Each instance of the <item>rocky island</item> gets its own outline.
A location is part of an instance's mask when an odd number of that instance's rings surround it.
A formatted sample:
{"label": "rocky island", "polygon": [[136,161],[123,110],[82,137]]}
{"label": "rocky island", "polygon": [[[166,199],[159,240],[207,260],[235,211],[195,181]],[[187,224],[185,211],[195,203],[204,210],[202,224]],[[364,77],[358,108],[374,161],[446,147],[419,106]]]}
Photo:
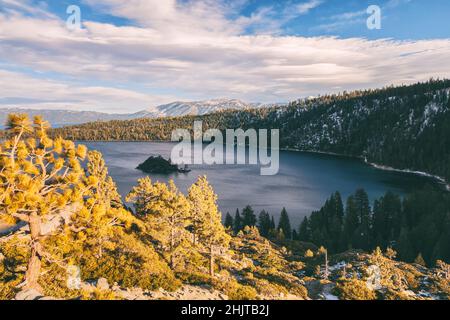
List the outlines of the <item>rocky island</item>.
{"label": "rocky island", "polygon": [[168,161],[161,156],[150,156],[146,161],[138,165],[137,169],[147,173],[167,174],[176,172],[181,173],[186,173],[191,171],[187,167],[181,168],[177,165],[172,163],[170,159]]}

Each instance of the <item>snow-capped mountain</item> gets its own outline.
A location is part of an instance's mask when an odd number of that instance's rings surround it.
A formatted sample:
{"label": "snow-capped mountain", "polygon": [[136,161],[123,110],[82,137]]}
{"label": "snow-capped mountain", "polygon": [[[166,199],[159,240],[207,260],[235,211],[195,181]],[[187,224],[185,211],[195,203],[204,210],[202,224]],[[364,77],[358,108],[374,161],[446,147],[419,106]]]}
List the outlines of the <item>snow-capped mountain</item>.
{"label": "snow-capped mountain", "polygon": [[167,104],[161,105],[151,109],[137,113],[143,117],[168,117],[190,115],[201,115],[226,110],[238,110],[262,107],[267,106],[263,104],[248,103],[235,99],[214,99],[202,101],[186,102],[179,101]]}
{"label": "snow-capped mountain", "polygon": [[150,108],[139,112],[127,114],[111,114],[98,112],[88,111],[54,110],[44,110],[28,109],[12,108],[0,109],[0,129],[6,120],[9,113],[25,113],[32,117],[36,115],[41,115],[55,127],[59,126],[97,121],[120,120],[128,120],[144,118],[171,117],[189,115],[201,115],[226,110],[244,109],[265,107],[269,107],[274,105],[252,103],[248,103],[235,99],[215,99],[211,100],[190,102],[183,102],[179,101]]}

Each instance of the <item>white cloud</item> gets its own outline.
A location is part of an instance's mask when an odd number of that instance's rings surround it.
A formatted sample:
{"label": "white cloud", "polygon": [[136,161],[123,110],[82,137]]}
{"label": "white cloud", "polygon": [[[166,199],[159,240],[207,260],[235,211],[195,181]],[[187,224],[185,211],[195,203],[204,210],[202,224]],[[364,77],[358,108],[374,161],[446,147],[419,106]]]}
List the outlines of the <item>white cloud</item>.
{"label": "white cloud", "polygon": [[412,0],[389,0],[384,6],[384,8],[394,8],[399,6],[405,4],[412,2]]}
{"label": "white cloud", "polygon": [[303,3],[297,5],[296,8],[298,13],[301,14],[305,14],[309,12],[311,10],[317,7],[323,3],[323,1],[321,0],[310,0],[310,1]]}
{"label": "white cloud", "polygon": [[182,29],[184,33],[207,34],[235,34],[241,32],[243,26],[229,23],[227,16],[234,7],[226,4],[226,1],[214,0],[191,0],[180,2],[173,0],[129,0],[125,1],[121,0],[84,0],[85,3],[91,6],[95,9],[104,11],[116,16],[129,19],[138,22],[140,26],[147,27],[162,33],[175,35]]}
{"label": "white cloud", "polygon": [[[329,37],[311,37],[268,35],[243,35],[242,31],[251,24],[267,19],[269,12],[262,13],[259,18],[228,18],[232,9],[219,1],[196,1],[193,6],[179,5],[174,1],[157,1],[132,0],[135,7],[118,0],[100,0],[91,5],[113,14],[134,20],[137,26],[120,26],[84,20],[84,29],[76,32],[66,30],[64,21],[51,17],[0,13],[0,55],[9,68],[15,68],[15,72],[0,70],[0,97],[22,97],[51,102],[53,108],[58,104],[63,107],[121,112],[129,112],[177,99],[201,99],[221,97],[237,98],[249,101],[272,102],[286,101],[306,96],[346,89],[377,87],[393,83],[408,83],[434,77],[450,77],[450,68],[447,63],[450,52],[450,39],[411,41],[394,41],[389,39],[373,41],[358,38],[344,39]],[[48,77],[47,80],[24,74],[22,70],[32,70]],[[70,101],[63,105],[59,101]]]}
{"label": "white cloud", "polygon": [[[344,29],[348,27],[356,24],[365,25],[368,17],[369,17],[365,7],[361,10],[353,11],[336,14],[322,19],[328,22],[323,23],[311,28],[311,30],[330,32],[333,32]],[[404,4],[410,3],[413,0],[388,0],[381,8],[382,11],[386,10],[390,10]]]}
{"label": "white cloud", "polygon": [[34,3],[34,4],[29,0],[0,0],[0,4],[3,10],[7,11],[12,14],[15,14],[20,12],[24,12],[28,14],[50,18],[55,18],[55,16],[47,11],[46,5],[44,2]]}
{"label": "white cloud", "polygon": [[14,101],[0,107],[18,107],[36,109],[59,109],[82,110],[88,110],[104,112],[127,113],[138,105],[141,109],[148,106],[155,105],[161,101],[167,102],[172,101],[175,97],[154,96],[140,93],[130,90],[109,87],[95,86],[85,86],[73,84],[69,84],[32,76],[10,71],[0,70],[0,100]]}

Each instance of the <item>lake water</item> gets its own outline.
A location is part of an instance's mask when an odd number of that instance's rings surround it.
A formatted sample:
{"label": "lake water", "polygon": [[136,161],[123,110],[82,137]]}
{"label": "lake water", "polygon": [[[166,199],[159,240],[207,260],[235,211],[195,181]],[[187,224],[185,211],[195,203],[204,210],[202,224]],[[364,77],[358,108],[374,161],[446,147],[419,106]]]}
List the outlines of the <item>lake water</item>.
{"label": "lake water", "polygon": [[[312,153],[283,151],[280,154],[280,169],[278,174],[274,176],[260,176],[260,166],[250,165],[193,165],[188,167],[193,171],[186,174],[159,175],[155,174],[149,175],[153,181],[167,181],[171,178],[184,193],[199,175],[206,175],[219,197],[219,207],[224,214],[228,211],[234,215],[237,208],[242,208],[247,205],[251,205],[257,214],[264,209],[277,218],[282,208],[286,207],[294,226],[298,225],[304,216],[320,208],[331,194],[336,191],[340,191],[344,199],[358,188],[362,187],[367,191],[372,201],[389,190],[402,195],[421,187],[428,182],[430,178],[399,172],[381,170],[370,166],[359,160],[345,157]],[[145,142],[90,142],[84,143],[90,149],[94,149],[102,152],[110,173],[117,184],[121,195],[125,196],[136,183],[138,179],[147,175],[135,168],[150,156],[160,155],[166,158],[170,157],[171,149],[175,145],[171,143]]]}

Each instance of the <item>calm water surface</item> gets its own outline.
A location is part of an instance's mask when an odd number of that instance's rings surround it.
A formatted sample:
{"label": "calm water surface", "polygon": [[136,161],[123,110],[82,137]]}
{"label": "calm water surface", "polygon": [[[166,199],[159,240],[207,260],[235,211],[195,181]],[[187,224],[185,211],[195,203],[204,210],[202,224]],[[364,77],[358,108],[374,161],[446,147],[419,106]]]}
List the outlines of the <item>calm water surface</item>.
{"label": "calm water surface", "polygon": [[[258,214],[263,208],[278,218],[281,208],[286,208],[294,225],[298,225],[303,217],[320,208],[328,197],[335,191],[340,191],[344,199],[358,188],[363,187],[368,193],[372,201],[389,190],[402,195],[421,187],[431,179],[411,174],[375,169],[359,160],[336,156],[310,153],[284,151],[280,153],[280,169],[277,176],[261,176],[259,166],[249,165],[194,165],[189,167],[192,171],[186,174],[159,175],[155,174],[150,175],[153,181],[167,181],[171,178],[184,193],[199,175],[206,175],[219,197],[219,206],[224,214],[228,211],[234,214],[237,208],[242,208],[247,205],[251,205]],[[151,155],[161,155],[166,158],[170,157],[171,150],[174,144],[170,143],[144,142],[89,142],[83,144],[102,153],[109,169],[110,174],[117,183],[120,193],[124,196],[129,192],[139,178],[146,177],[145,173],[134,169]]]}

